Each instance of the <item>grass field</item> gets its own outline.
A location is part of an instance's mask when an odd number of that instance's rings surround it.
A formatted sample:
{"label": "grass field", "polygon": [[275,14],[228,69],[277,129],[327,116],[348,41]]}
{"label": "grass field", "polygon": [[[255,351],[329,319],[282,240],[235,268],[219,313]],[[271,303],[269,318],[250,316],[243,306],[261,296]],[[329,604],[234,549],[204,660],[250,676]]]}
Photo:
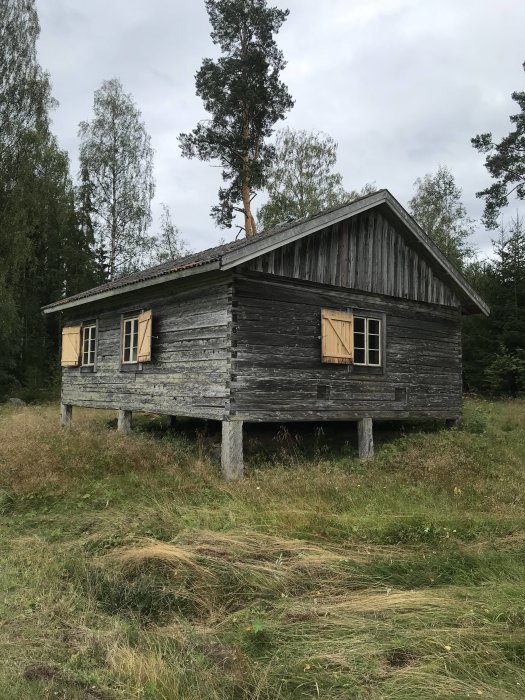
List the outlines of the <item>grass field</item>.
{"label": "grass field", "polygon": [[202,424],[186,423],[180,431],[168,432],[158,418],[142,417],[130,437],[115,433],[112,413],[76,411],[72,430],[57,428],[57,406],[0,410],[0,700],[52,699],[87,700],[372,698],[525,698],[525,402],[491,403],[470,400],[466,405],[463,429],[446,431],[439,426],[383,432],[375,460],[360,464],[340,425],[338,441],[329,430],[280,429],[276,435],[251,429],[248,436],[247,477],[243,483],[225,484],[218,477],[218,438]]}

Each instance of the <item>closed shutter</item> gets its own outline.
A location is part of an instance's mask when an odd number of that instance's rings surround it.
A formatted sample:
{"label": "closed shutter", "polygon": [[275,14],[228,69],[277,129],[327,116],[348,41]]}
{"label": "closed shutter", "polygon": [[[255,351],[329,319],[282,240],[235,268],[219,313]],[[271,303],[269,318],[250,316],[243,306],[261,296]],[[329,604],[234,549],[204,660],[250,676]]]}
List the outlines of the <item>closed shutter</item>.
{"label": "closed shutter", "polygon": [[138,341],[137,345],[138,351],[137,362],[147,362],[151,361],[152,324],[152,314],[151,310],[140,314],[138,318]]}
{"label": "closed shutter", "polygon": [[345,364],[352,364],[354,357],[353,328],[353,313],[323,309],[321,313],[322,358],[322,362],[326,363]]}
{"label": "closed shutter", "polygon": [[75,326],[73,327],[64,327],[62,330],[62,342],[61,365],[65,367],[70,366],[78,366],[80,362],[81,330],[81,326]]}

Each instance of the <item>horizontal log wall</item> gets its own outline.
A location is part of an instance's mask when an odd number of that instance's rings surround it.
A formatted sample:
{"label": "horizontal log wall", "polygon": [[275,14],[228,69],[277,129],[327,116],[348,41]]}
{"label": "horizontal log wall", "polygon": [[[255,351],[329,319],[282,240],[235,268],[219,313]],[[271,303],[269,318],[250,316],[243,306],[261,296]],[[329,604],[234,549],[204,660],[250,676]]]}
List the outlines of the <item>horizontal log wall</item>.
{"label": "horizontal log wall", "polygon": [[406,243],[403,236],[378,209],[354,217],[261,256],[250,263],[248,269],[255,271],[325,284],[448,306],[459,307],[460,302],[453,290],[440,279],[422,256]]}
{"label": "horizontal log wall", "polygon": [[[63,368],[62,402],[85,407],[120,409],[216,419],[222,419],[229,411],[231,292],[230,275],[225,275],[226,279],[208,278],[201,280],[196,288],[195,283],[165,285],[157,290],[146,289],[141,292],[81,308],[64,320],[68,326],[94,319],[98,319],[98,344],[96,373],[87,373],[79,368]],[[141,365],[137,372],[120,365],[121,315],[141,308],[153,310],[152,361]]]}
{"label": "horizontal log wall", "polygon": [[[278,279],[254,273],[236,276],[233,288],[233,349],[231,395],[231,410],[239,419],[250,421],[354,420],[364,416],[387,419],[398,418],[439,418],[458,417],[461,412],[461,355],[460,312],[456,309],[317,285]],[[383,369],[321,363],[320,312],[322,308],[369,310],[376,314],[384,314],[386,335],[384,339],[385,364]]]}

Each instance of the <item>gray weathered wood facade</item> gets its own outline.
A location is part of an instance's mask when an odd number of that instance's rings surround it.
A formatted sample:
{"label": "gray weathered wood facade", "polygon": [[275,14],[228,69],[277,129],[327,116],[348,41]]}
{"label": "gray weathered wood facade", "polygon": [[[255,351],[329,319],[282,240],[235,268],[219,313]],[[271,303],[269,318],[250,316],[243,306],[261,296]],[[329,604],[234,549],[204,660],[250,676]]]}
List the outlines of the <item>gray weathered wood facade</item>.
{"label": "gray weathered wood facade", "polygon": [[[363,420],[361,433],[369,440],[368,419],[458,418],[461,413],[461,342],[460,321],[462,313],[488,312],[483,303],[389,194],[386,190],[344,207],[245,241],[228,244],[61,301],[45,310],[62,312],[65,327],[97,322],[96,367],[63,367],[62,404],[223,420],[223,468],[228,477],[242,469],[242,422]],[[381,320],[381,366],[323,363],[321,359],[321,309],[341,310]],[[127,313],[152,310],[153,321],[151,362],[126,366],[121,363],[121,327]]]}

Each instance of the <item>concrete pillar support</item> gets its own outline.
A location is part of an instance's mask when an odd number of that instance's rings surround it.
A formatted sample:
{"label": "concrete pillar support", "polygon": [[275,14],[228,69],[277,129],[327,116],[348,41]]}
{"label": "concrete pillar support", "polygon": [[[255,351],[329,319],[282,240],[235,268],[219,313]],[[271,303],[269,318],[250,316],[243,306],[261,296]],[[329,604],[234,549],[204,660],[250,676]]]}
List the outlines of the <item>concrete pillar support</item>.
{"label": "concrete pillar support", "polygon": [[358,422],[358,443],[359,459],[368,459],[374,457],[373,427],[373,422],[372,418],[367,417],[362,419]]}
{"label": "concrete pillar support", "polygon": [[72,415],[73,405],[65,403],[61,403],[60,414],[60,425],[64,427],[69,427],[72,422]]}
{"label": "concrete pillar support", "polygon": [[234,480],[241,479],[243,475],[243,422],[239,420],[223,421],[222,424],[221,466],[222,475],[225,480]]}
{"label": "concrete pillar support", "polygon": [[118,431],[128,433],[131,431],[132,421],[132,411],[122,409],[118,409]]}

